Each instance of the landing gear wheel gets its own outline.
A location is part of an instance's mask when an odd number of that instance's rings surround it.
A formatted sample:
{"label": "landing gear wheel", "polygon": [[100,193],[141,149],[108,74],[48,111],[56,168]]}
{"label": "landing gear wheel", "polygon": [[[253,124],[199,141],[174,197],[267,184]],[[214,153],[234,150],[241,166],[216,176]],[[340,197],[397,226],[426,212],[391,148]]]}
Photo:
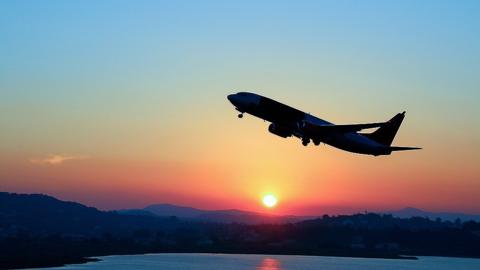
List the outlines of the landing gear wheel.
{"label": "landing gear wheel", "polygon": [[316,146],[320,145],[321,141],[316,139],[314,139],[312,140],[315,146]]}
{"label": "landing gear wheel", "polygon": [[239,113],[241,114],[238,114],[238,118],[243,118],[243,113]]}
{"label": "landing gear wheel", "polygon": [[311,139],[305,138],[302,139],[302,144],[303,146],[307,146],[309,144],[310,140]]}

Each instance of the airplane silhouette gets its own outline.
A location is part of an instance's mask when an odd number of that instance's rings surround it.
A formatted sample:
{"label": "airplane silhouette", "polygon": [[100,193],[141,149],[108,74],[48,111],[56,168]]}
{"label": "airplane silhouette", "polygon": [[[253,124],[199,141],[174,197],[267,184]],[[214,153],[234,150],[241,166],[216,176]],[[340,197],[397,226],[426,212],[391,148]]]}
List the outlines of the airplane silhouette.
{"label": "airplane silhouette", "polygon": [[[292,136],[300,138],[304,146],[308,145],[311,140],[316,146],[324,143],[343,150],[355,153],[378,156],[379,155],[389,155],[394,151],[414,150],[422,148],[412,147],[390,146],[405,116],[405,112],[399,113],[387,122],[356,124],[336,125],[276,101],[254,93],[244,92],[238,92],[240,93],[228,95],[228,99],[240,113],[237,117],[242,118],[244,112],[265,120],[271,122],[268,128],[269,132],[281,137],[286,138]],[[379,128],[371,133],[358,133],[362,130],[372,128]]]}

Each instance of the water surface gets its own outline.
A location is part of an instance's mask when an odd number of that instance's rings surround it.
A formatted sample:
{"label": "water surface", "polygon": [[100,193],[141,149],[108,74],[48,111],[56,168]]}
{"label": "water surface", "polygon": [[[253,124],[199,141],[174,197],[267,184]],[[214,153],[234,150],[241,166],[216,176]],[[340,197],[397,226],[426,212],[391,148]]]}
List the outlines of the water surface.
{"label": "water surface", "polygon": [[416,260],[381,259],[338,257],[306,256],[278,255],[248,255],[226,254],[148,254],[146,255],[124,255],[99,257],[102,261],[76,265],[71,265],[63,267],[48,268],[46,269],[81,270],[128,270],[132,269],[145,270],[211,270],[215,269],[224,270],[311,270],[315,269],[330,270],[388,270],[393,269],[404,270],[427,270],[431,269],[440,270],[480,270],[480,259],[437,257],[420,257]]}

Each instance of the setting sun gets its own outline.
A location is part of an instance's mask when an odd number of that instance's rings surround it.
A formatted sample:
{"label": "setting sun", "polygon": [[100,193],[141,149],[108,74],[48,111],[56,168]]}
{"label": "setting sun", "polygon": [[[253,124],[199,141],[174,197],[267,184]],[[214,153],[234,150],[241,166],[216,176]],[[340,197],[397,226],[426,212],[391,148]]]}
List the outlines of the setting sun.
{"label": "setting sun", "polygon": [[270,208],[275,206],[277,203],[277,199],[274,195],[270,194],[268,194],[263,197],[262,201],[265,206]]}

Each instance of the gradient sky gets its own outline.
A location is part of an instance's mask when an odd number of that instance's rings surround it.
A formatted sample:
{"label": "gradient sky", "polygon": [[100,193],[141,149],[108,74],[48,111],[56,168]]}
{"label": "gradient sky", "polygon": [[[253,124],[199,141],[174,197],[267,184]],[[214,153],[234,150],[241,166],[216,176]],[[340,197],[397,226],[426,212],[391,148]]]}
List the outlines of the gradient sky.
{"label": "gradient sky", "polygon": [[[367,210],[373,211],[413,206],[433,211],[480,212],[480,1],[355,1],[168,1],[0,1],[0,191],[26,193],[43,193],[105,209],[142,207],[148,204],[166,202],[209,209],[230,208],[298,214],[344,213]],[[248,116],[240,120],[226,98],[227,94],[246,90],[268,96],[336,123],[356,123],[386,120],[406,109],[407,116],[394,142],[401,146],[422,146],[423,150],[376,157],[352,154],[327,146],[304,148],[298,139],[282,139],[267,132],[268,123]],[[271,192],[279,198],[278,206],[268,211],[261,206],[260,197]]]}

